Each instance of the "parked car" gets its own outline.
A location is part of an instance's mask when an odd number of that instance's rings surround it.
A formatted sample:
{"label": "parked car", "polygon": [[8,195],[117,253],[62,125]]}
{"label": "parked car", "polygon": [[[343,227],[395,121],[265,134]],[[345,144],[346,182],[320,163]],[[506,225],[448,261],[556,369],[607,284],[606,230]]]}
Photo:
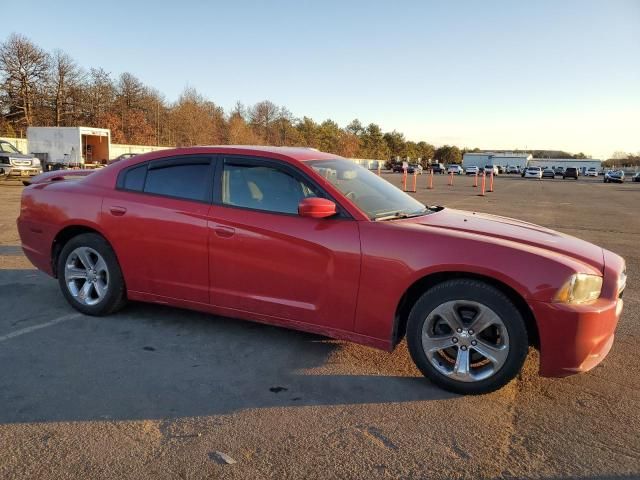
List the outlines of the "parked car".
{"label": "parked car", "polygon": [[530,166],[532,167],[527,167],[527,168],[524,173],[524,178],[536,178],[541,179],[542,177],[542,168],[537,166]]}
{"label": "parked car", "polygon": [[39,159],[32,155],[23,154],[13,145],[9,142],[4,140],[0,140],[0,176],[4,176],[8,177],[15,176],[28,177],[37,175],[42,173],[42,167]]}
{"label": "parked car", "polygon": [[494,175],[498,175],[499,174],[498,167],[495,165],[485,165],[484,170],[484,171],[486,175],[490,175],[492,172]]}
{"label": "parked car", "polygon": [[430,166],[430,167],[434,174],[435,173],[444,174],[447,172],[443,163],[432,163]]}
{"label": "parked car", "polygon": [[507,166],[506,171],[507,174],[516,174],[520,171],[518,166]]}
{"label": "parked car", "polygon": [[139,154],[135,153],[124,153],[113,159],[108,161],[108,164],[119,162],[119,161],[131,158]]}
{"label": "parked car", "polygon": [[625,176],[624,171],[620,170],[615,170],[617,171],[609,171],[605,173],[604,178],[604,183],[608,183],[612,182],[619,183],[623,183],[624,181]]}
{"label": "parked car", "polygon": [[497,165],[497,169],[499,174],[503,174],[505,172],[505,168],[501,165]]}
{"label": "parked car", "polygon": [[632,178],[632,182],[640,182],[640,172],[637,172]]}
{"label": "parked car", "polygon": [[459,165],[450,165],[447,170],[447,173],[452,173],[460,175],[460,174],[464,173],[463,168]]}
{"label": "parked car", "polygon": [[572,178],[576,180],[578,179],[579,173],[578,169],[575,167],[568,167],[564,170],[563,175],[563,179],[570,178]]}
{"label": "parked car", "polygon": [[[408,174],[412,174],[416,171],[418,171],[418,173],[422,173],[422,166],[415,164],[408,164],[406,170]],[[392,172],[395,173],[402,173],[404,172],[404,168],[402,163],[394,163],[392,166]]]}
{"label": "parked car", "polygon": [[477,166],[470,166],[465,169],[466,176],[467,175],[475,175],[479,173],[479,167]]}
{"label": "parked car", "polygon": [[72,307],[87,315],[108,315],[124,307],[127,300],[153,302],[301,330],[391,350],[406,336],[409,352],[420,371],[438,385],[456,393],[475,394],[496,390],[518,375],[532,344],[539,347],[540,373],[545,376],[564,376],[591,369],[608,354],[623,304],[621,299],[626,283],[624,259],[598,246],[552,230],[516,220],[422,204],[377,175],[347,159],[309,149],[243,146],[182,148],[143,154],[99,170],[77,171],[75,180],[66,180],[60,172],[44,173],[23,189],[18,228],[25,256],[38,268],[57,279],[63,295]]}
{"label": "parked car", "polygon": [[560,166],[559,167],[555,167],[554,171],[556,175],[563,175],[564,173],[564,167]]}
{"label": "parked car", "polygon": [[554,179],[555,177],[555,173],[553,169],[551,168],[545,168],[542,172],[541,178],[549,178]]}
{"label": "parked car", "polygon": [[596,177],[598,176],[598,172],[596,168],[597,167],[591,167],[587,168],[584,174],[586,176],[591,176]]}

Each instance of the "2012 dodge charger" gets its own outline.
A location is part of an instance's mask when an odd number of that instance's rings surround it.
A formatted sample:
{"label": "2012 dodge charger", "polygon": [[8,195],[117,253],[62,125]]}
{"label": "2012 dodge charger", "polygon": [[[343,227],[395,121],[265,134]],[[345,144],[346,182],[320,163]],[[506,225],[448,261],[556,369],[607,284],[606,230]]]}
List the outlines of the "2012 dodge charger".
{"label": "2012 dodge charger", "polygon": [[496,390],[510,381],[520,370],[531,345],[540,349],[540,374],[547,376],[564,376],[591,369],[608,354],[622,307],[626,276],[624,259],[595,245],[533,224],[507,218],[423,205],[374,174],[346,159],[309,149],[258,147],[193,147],[139,155],[94,172],[50,172],[37,177],[24,189],[18,226],[24,252],[36,267],[58,279],[63,295],[74,308],[88,315],[106,315],[122,308],[127,300],[160,303],[308,331],[391,351],[406,335],[411,356],[422,373],[441,387],[457,393],[474,394]]}

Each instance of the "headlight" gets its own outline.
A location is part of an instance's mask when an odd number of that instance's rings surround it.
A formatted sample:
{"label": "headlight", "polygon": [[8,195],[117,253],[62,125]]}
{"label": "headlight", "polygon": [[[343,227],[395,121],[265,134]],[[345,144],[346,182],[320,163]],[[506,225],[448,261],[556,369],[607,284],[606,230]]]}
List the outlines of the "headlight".
{"label": "headlight", "polygon": [[32,158],[31,160],[32,166],[38,167],[39,165],[40,167],[40,160],[37,158]]}
{"label": "headlight", "polygon": [[555,297],[554,301],[562,303],[573,304],[580,304],[590,302],[595,300],[600,297],[603,279],[601,276],[577,273],[570,277],[566,283],[560,288]]}

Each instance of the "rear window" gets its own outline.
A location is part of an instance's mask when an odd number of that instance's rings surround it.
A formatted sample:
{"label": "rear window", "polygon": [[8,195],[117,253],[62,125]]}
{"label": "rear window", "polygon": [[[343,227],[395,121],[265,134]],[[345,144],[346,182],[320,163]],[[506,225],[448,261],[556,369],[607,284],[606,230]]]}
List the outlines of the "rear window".
{"label": "rear window", "polygon": [[190,200],[202,201],[206,200],[208,188],[209,174],[209,163],[193,163],[191,164],[169,165],[169,166],[157,168],[150,168],[147,173],[144,189],[144,193],[150,193]]}
{"label": "rear window", "polygon": [[146,164],[136,167],[127,171],[124,180],[123,184],[123,188],[127,190],[142,191],[144,188],[145,179],[147,171],[147,165]]}

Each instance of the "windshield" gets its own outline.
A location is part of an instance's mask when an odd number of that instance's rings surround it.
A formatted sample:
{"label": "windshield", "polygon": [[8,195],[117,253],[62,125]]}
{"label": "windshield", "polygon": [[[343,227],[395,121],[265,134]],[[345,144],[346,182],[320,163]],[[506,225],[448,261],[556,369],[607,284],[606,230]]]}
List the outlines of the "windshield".
{"label": "windshield", "polygon": [[334,159],[330,160],[317,160],[305,162],[318,173],[325,178],[343,194],[358,206],[370,219],[379,220],[421,215],[429,213],[429,209],[419,202],[375,174],[353,162],[343,159]]}
{"label": "windshield", "polygon": [[1,142],[0,143],[0,152],[5,153],[20,153],[13,145],[7,142],[3,141]]}

